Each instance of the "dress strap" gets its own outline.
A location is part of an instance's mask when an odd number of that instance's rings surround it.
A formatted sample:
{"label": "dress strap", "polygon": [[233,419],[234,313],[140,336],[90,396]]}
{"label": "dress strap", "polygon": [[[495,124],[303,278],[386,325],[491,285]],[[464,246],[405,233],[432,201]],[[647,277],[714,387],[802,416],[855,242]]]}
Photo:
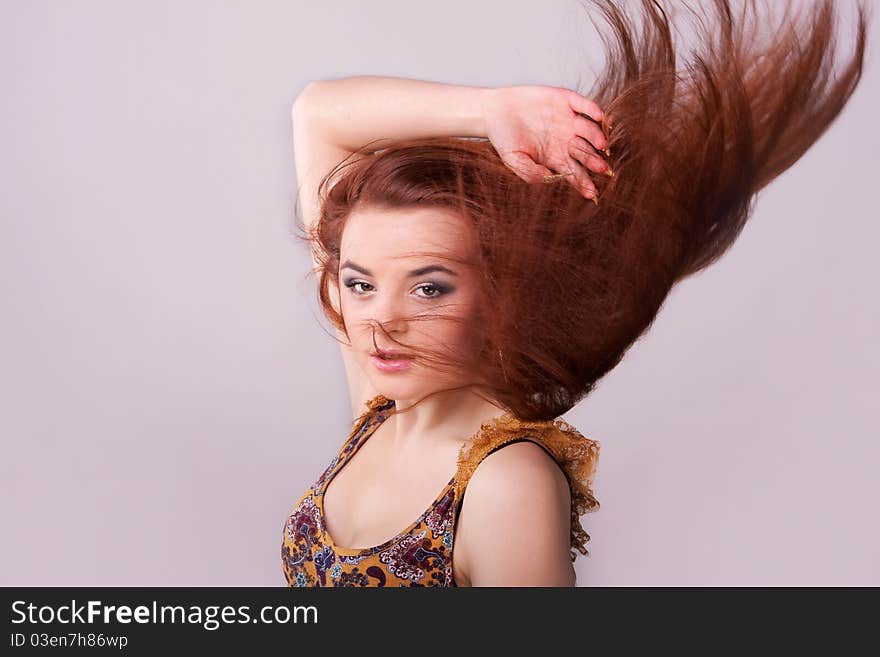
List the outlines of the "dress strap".
{"label": "dress strap", "polygon": [[366,408],[359,416],[354,419],[349,433],[338,450],[337,460],[342,460],[343,457],[351,451],[353,447],[352,443],[356,441],[378,421],[380,412],[393,405],[393,401],[388,399],[380,394],[366,401]]}
{"label": "dress strap", "polygon": [[[600,449],[600,443],[584,436],[574,427],[561,419],[540,422],[521,420],[508,412],[483,424],[471,442],[463,444],[459,452],[455,482],[455,507],[459,508],[468,482],[481,461],[492,452],[509,443],[527,439],[531,439],[549,452],[566,475],[571,491],[571,546],[584,555],[590,554],[584,545],[591,539],[579,521],[582,514],[599,509],[599,501],[593,496],[592,485]],[[572,561],[577,557],[572,550]]]}
{"label": "dress strap", "polygon": [[393,405],[393,401],[380,394],[379,394],[365,402],[367,408],[354,420],[351,431],[349,435],[349,440],[359,433],[364,426],[377,418],[378,413],[382,410]]}

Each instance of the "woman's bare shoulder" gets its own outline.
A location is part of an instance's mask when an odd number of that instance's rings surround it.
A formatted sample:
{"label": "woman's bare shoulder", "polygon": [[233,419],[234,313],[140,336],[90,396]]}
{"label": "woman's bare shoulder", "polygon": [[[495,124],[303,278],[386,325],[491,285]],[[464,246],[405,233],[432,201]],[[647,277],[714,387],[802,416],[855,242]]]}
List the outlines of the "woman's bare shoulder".
{"label": "woman's bare shoulder", "polygon": [[529,440],[508,444],[482,459],[470,478],[457,525],[457,558],[463,574],[472,586],[574,586],[574,573],[570,557],[570,488],[565,474],[554,459],[539,445]]}

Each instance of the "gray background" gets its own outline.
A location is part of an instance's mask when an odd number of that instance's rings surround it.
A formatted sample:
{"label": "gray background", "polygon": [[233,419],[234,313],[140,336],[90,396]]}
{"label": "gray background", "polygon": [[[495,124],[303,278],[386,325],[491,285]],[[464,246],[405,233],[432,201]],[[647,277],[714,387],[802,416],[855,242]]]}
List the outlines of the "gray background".
{"label": "gray background", "polygon": [[[205,2],[6,2],[0,4],[0,56],[4,101],[0,103],[2,356],[0,585],[281,585],[280,532],[290,507],[327,465],[347,434],[351,420],[340,352],[319,319],[305,248],[291,237],[295,182],[289,114],[292,100],[309,79],[374,73],[482,86],[533,83],[574,87],[579,73],[591,80],[600,43],[575,2]],[[864,81],[840,119],[801,161],[760,195],[754,216],[734,248],[716,266],[673,289],[654,326],[591,396],[563,417],[603,445],[595,488],[602,509],[584,517],[592,556],[577,558],[578,585],[880,585],[877,398],[880,367],[877,239],[878,72],[870,49]]]}

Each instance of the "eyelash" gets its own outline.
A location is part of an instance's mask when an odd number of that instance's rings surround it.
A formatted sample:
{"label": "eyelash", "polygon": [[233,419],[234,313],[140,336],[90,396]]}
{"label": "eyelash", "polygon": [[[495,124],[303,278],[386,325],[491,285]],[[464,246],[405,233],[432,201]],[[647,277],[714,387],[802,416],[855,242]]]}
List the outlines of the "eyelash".
{"label": "eyelash", "polygon": [[[426,300],[439,298],[439,297],[452,291],[452,288],[437,283],[430,282],[419,285],[416,289],[421,289],[427,287],[433,288],[436,292],[436,294],[429,296],[422,296],[421,298]],[[352,289],[353,293],[357,296],[363,295],[365,293],[355,291],[355,286],[360,285],[371,285],[368,283],[355,279],[350,279],[344,282],[346,287]]]}

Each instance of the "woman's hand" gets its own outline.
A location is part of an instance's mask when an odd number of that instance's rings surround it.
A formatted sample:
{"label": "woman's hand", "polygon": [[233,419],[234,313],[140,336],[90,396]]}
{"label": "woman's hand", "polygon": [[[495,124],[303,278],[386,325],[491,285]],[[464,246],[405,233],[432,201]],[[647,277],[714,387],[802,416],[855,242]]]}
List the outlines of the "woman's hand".
{"label": "woman's hand", "polygon": [[604,121],[604,115],[597,104],[574,91],[559,87],[532,85],[492,88],[485,109],[487,136],[499,154],[503,162],[521,178],[529,182],[542,182],[547,175],[564,176],[584,196],[596,202],[596,188],[589,175],[589,171],[614,175],[599,153],[603,149],[609,156],[607,139],[598,122]]}

